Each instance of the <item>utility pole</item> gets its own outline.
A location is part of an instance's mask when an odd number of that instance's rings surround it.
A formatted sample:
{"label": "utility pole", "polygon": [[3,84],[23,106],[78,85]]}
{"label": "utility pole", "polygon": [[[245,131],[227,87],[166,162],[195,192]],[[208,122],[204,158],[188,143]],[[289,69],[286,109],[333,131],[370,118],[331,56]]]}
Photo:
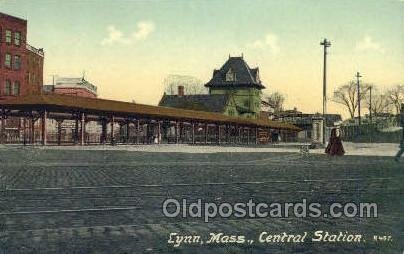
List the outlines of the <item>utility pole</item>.
{"label": "utility pole", "polygon": [[326,86],[326,74],[327,52],[327,48],[331,46],[331,42],[326,39],[325,39],[319,43],[323,46],[323,143],[324,145],[326,141],[325,134],[326,121],[325,116],[327,112],[327,102],[326,91],[327,93]]}
{"label": "utility pole", "polygon": [[369,97],[370,95],[369,100],[369,112],[370,122],[372,125],[372,88],[374,87],[370,86],[369,89]]}
{"label": "utility pole", "polygon": [[372,88],[373,88],[371,84],[369,87],[369,109],[370,125],[370,141],[372,144],[373,137],[373,133],[374,129],[373,129],[372,112]]}
{"label": "utility pole", "polygon": [[357,103],[358,107],[358,125],[361,126],[361,106],[360,89],[360,80],[358,80],[362,77],[358,71],[356,75],[357,81],[357,93],[358,105]]}

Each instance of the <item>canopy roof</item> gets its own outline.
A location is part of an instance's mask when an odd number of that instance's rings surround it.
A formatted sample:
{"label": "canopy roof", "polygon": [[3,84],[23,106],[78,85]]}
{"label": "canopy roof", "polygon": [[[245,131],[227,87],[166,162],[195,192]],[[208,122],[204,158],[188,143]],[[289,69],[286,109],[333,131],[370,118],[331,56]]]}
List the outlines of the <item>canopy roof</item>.
{"label": "canopy roof", "polygon": [[298,131],[301,129],[291,124],[265,119],[250,119],[228,116],[218,113],[181,109],[139,104],[119,101],[94,98],[89,98],[65,95],[53,94],[31,94],[31,95],[9,98],[4,100],[0,100],[0,107],[5,109],[29,111],[45,109],[49,111],[60,112],[81,112],[89,114],[106,115],[111,115],[123,117],[148,118],[171,120],[198,121],[202,122],[228,124],[237,124],[242,125],[293,131]]}

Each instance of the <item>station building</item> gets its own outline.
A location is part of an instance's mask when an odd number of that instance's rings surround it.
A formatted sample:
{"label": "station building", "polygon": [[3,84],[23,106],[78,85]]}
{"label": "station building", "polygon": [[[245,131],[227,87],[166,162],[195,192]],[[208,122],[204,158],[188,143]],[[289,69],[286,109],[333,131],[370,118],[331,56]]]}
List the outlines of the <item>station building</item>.
{"label": "station building", "polygon": [[205,85],[209,90],[209,94],[185,95],[183,86],[178,86],[178,93],[175,95],[168,95],[164,94],[159,103],[159,106],[179,108],[221,113],[229,116],[233,116],[245,118],[259,118],[261,110],[261,98],[262,94],[261,90],[265,88],[261,81],[258,68],[250,68],[243,57],[229,57],[229,58],[220,69],[215,69],[211,79]]}
{"label": "station building", "polygon": [[228,143],[259,143],[268,141],[268,136],[273,132],[295,132],[300,129],[290,124],[271,121],[267,119],[260,119],[261,90],[265,88],[260,79],[258,68],[250,68],[242,57],[230,57],[220,69],[214,70],[211,80],[204,85],[210,90],[208,95],[185,95],[182,87],[177,95],[173,96],[164,95],[158,106],[152,106],[97,98],[97,87],[83,78],[60,78],[50,86],[43,86],[43,73],[44,51],[27,44],[27,20],[0,13],[0,143],[49,144],[96,144],[115,143],[136,144],[165,143],[217,144]]}

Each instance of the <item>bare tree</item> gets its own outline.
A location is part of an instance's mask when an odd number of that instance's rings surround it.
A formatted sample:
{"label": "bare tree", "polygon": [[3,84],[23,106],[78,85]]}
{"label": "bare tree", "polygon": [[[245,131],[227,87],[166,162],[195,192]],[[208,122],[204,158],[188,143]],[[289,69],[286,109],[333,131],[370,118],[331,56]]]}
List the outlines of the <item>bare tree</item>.
{"label": "bare tree", "polygon": [[392,105],[393,105],[395,109],[395,113],[398,114],[400,113],[401,105],[403,102],[404,104],[404,85],[397,85],[395,86],[387,92],[388,98],[391,104]]}
{"label": "bare tree", "polygon": [[373,88],[374,93],[372,95],[371,101],[372,105],[370,105],[370,98],[368,95],[366,98],[366,105],[369,111],[375,116],[376,116],[380,113],[390,113],[391,111],[391,104],[389,98],[389,94],[387,93],[381,93],[374,87]]}
{"label": "bare tree", "polygon": [[283,105],[285,100],[285,96],[279,92],[276,91],[266,96],[265,97],[266,102],[270,105],[270,107],[274,109],[274,114],[283,110]]}
{"label": "bare tree", "polygon": [[178,86],[184,86],[184,91],[186,95],[205,94],[207,94],[207,90],[204,86],[202,82],[198,79],[192,76],[180,75],[168,75],[164,80],[163,82],[165,86],[165,93],[169,95],[173,95],[177,94],[178,90]]}
{"label": "bare tree", "polygon": [[[332,100],[337,103],[342,105],[346,107],[352,119],[354,116],[358,106],[357,84],[355,81],[351,81],[346,84],[339,87],[334,91]],[[365,83],[361,83],[360,86],[360,99],[361,101],[365,99],[368,95],[368,92],[370,85]]]}

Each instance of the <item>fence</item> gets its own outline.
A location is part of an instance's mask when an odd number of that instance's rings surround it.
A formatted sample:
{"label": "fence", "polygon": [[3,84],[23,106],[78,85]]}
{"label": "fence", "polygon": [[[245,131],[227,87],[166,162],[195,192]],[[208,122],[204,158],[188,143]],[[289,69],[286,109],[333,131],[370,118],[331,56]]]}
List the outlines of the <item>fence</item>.
{"label": "fence", "polygon": [[340,131],[341,129],[341,138],[345,141],[355,142],[372,143],[372,142],[377,143],[399,143],[401,139],[402,131],[400,130],[389,132],[384,132],[380,130],[385,126],[377,124],[364,124],[360,126],[356,125],[348,126],[341,126]]}

